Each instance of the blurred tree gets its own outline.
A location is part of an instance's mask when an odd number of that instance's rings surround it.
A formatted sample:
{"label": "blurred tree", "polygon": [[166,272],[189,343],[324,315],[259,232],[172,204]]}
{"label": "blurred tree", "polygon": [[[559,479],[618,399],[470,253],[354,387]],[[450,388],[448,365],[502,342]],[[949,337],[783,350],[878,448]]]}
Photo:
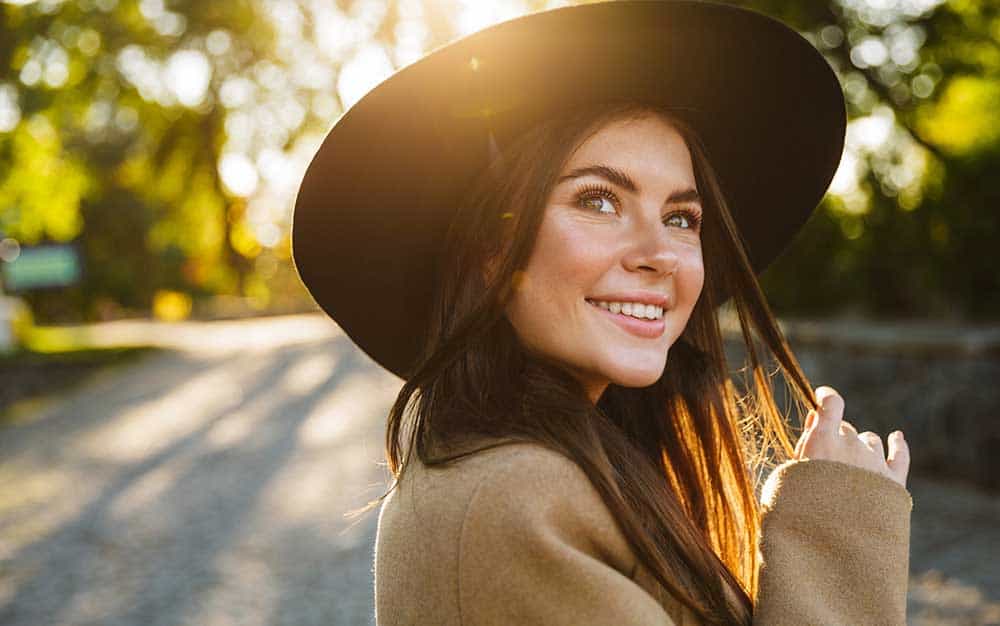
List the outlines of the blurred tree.
{"label": "blurred tree", "polygon": [[273,30],[256,1],[230,0],[172,2],[169,10],[162,0],[44,0],[0,5],[0,132],[0,156],[0,230],[25,244],[80,239],[85,257],[86,281],[68,292],[28,294],[40,315],[73,316],[65,305],[71,300],[78,316],[92,316],[95,303],[110,300],[124,306],[147,310],[155,290],[166,287],[201,293],[239,293],[251,264],[237,244],[239,195],[226,192],[217,161],[226,136],[227,110],[218,103],[225,78],[267,60],[273,51]]}
{"label": "blurred tree", "polygon": [[[76,289],[30,295],[39,317],[94,317],[115,305],[146,310],[159,290],[250,297],[262,307],[305,296],[289,263],[288,218],[301,173],[335,119],[381,79],[441,44],[496,21],[559,4],[542,0],[342,0],[327,3],[297,0],[0,0],[0,231],[25,243],[80,239],[85,256],[86,281]],[[780,19],[800,31],[826,56],[842,81],[851,119],[844,159],[823,205],[783,257],[764,275],[763,282],[779,314],[830,314],[852,310],[871,315],[995,318],[1000,310],[1000,256],[993,249],[1000,222],[992,208],[1000,192],[1000,179],[994,176],[1000,157],[1000,19],[996,3],[985,0],[824,1],[729,0]]]}
{"label": "blurred tree", "polygon": [[814,3],[756,0],[744,3],[794,25],[822,51],[840,76],[849,107],[848,148],[830,196],[782,259],[764,275],[765,286],[780,313],[828,314],[848,310],[875,316],[928,316],[995,320],[1000,312],[1000,256],[993,242],[1000,236],[1000,221],[994,208],[1000,195],[1000,178],[989,175],[1000,167],[1000,28],[1000,5],[988,0],[910,0],[890,3],[854,0]]}

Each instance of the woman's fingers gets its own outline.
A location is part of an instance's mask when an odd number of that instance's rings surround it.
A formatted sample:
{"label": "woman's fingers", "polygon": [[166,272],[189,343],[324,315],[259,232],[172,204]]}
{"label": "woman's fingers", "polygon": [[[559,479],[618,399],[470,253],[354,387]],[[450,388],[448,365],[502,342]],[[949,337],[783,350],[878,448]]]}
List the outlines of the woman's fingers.
{"label": "woman's fingers", "polygon": [[888,438],[888,456],[881,437],[870,430],[859,434],[855,427],[843,418],[845,401],[836,390],[826,385],[815,388],[815,398],[819,409],[810,412],[794,453],[796,459],[824,459],[838,461],[866,469],[887,476],[905,487],[910,461],[909,449],[900,431],[893,432]]}
{"label": "woman's fingers", "polygon": [[820,407],[816,422],[815,429],[819,432],[827,434],[838,433],[844,409],[844,403],[843,399],[833,388],[826,386],[821,386],[816,388],[815,393],[816,399]]}
{"label": "woman's fingers", "polygon": [[815,424],[816,418],[816,410],[810,410],[807,415],[802,431],[794,449],[793,458],[798,459],[802,457],[802,451],[808,436]]}
{"label": "woman's fingers", "polygon": [[866,431],[859,434],[858,438],[868,446],[873,452],[877,452],[882,459],[885,459],[885,453],[882,440],[880,436],[871,431]]}
{"label": "woman's fingers", "polygon": [[905,440],[902,432],[897,430],[890,434],[888,438],[888,455],[887,464],[894,477],[901,485],[905,486],[910,462],[910,455],[908,445]]}

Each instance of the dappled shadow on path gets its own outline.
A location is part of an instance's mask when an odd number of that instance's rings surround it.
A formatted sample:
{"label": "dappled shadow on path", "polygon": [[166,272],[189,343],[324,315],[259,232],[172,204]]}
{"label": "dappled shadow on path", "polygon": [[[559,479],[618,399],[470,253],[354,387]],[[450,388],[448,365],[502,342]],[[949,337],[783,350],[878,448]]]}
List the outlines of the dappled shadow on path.
{"label": "dappled shadow on path", "polygon": [[6,430],[0,444],[1,519],[0,622],[7,624],[293,624],[363,623],[371,613],[371,580],[357,580],[357,572],[370,572],[374,516],[352,529],[342,515],[383,492],[385,476],[379,466],[384,417],[401,382],[377,367],[342,335],[312,343],[207,356],[193,353],[171,353],[148,359],[129,371],[95,381],[30,423]]}

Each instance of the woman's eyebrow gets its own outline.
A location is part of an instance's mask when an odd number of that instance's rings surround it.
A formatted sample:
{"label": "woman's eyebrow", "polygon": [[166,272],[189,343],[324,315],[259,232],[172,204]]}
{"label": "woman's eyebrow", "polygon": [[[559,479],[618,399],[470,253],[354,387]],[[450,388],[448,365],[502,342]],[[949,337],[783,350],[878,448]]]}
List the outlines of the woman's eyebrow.
{"label": "woman's eyebrow", "polygon": [[[641,190],[634,180],[624,172],[616,168],[604,165],[590,165],[576,168],[557,180],[557,185],[568,180],[590,175],[601,177],[614,184],[636,194],[640,194]],[[664,204],[694,203],[701,204],[701,199],[698,191],[692,188],[674,191],[667,199]]]}

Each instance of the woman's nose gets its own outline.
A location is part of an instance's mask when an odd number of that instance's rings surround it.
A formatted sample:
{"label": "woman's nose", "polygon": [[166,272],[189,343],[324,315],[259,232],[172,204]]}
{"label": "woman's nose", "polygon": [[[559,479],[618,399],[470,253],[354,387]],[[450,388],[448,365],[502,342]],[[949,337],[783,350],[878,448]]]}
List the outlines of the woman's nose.
{"label": "woman's nose", "polygon": [[676,271],[679,258],[676,248],[679,242],[673,241],[661,224],[659,228],[655,227],[644,229],[643,233],[638,235],[634,244],[623,258],[623,264],[631,271],[654,271],[664,275],[672,274]]}

